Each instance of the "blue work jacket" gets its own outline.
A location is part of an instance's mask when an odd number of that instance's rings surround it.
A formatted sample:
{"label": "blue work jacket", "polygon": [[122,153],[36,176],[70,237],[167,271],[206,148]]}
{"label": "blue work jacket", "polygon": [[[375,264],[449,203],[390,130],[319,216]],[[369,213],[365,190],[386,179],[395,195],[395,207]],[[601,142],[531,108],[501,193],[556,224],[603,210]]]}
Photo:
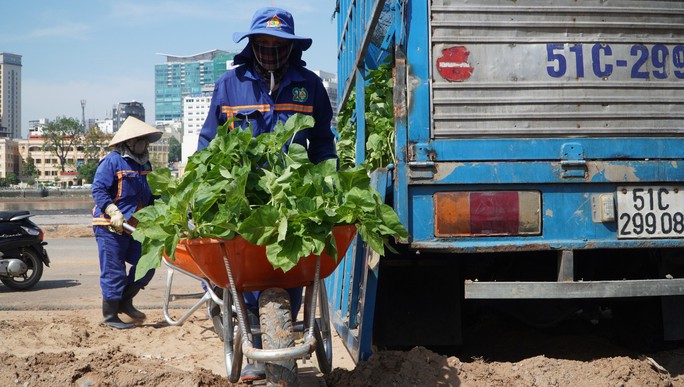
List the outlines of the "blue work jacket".
{"label": "blue work jacket", "polygon": [[147,182],[146,175],[153,170],[149,161],[142,165],[131,159],[122,157],[118,151],[112,151],[100,161],[92,185],[92,196],[95,204],[93,211],[93,226],[109,226],[109,216],[103,212],[110,204],[115,203],[129,223],[131,218],[136,210],[152,204],[154,200],[149,186]]}
{"label": "blue work jacket", "polygon": [[309,129],[302,130],[295,135],[294,141],[307,149],[309,159],[314,163],[337,157],[335,148],[334,135],[331,129],[332,110],[329,97],[321,80],[317,75],[303,66],[303,61],[297,57],[302,53],[291,53],[295,55],[274,96],[269,95],[268,82],[263,81],[252,65],[251,50],[248,45],[233,61],[240,66],[229,70],[216,81],[209,111],[200,133],[197,150],[205,148],[216,135],[218,127],[233,117],[240,119],[234,124],[246,128],[248,123],[252,125],[254,136],[272,131],[278,121],[284,122],[296,112],[311,116],[315,119],[315,126]]}

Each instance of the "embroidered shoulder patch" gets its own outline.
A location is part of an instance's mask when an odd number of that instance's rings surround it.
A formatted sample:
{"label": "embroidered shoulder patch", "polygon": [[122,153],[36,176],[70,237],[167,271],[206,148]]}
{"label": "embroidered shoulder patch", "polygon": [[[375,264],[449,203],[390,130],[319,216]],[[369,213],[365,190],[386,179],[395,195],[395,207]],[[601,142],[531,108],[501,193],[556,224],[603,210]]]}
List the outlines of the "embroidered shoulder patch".
{"label": "embroidered shoulder patch", "polygon": [[292,97],[294,102],[305,102],[308,98],[308,91],[304,88],[293,88],[293,97]]}

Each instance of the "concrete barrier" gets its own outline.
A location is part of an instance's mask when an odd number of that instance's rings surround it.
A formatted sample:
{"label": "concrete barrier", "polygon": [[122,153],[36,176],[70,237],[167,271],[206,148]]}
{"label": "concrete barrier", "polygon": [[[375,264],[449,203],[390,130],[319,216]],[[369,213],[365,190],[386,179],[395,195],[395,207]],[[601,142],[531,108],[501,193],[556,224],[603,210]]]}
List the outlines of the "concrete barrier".
{"label": "concrete barrier", "polygon": [[91,191],[87,189],[36,189],[28,190],[8,189],[6,190],[0,190],[0,198],[10,200],[21,200],[26,198],[30,198],[34,199],[39,198],[91,198]]}

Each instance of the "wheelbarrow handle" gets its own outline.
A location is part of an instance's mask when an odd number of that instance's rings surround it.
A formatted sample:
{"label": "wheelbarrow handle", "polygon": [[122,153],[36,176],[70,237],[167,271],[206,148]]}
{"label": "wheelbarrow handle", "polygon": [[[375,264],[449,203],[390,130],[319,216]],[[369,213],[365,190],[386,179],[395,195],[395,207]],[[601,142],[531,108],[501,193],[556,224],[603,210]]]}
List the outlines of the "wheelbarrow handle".
{"label": "wheelbarrow handle", "polygon": [[135,227],[126,222],[124,222],[122,226],[124,229],[130,232],[134,232],[136,229]]}

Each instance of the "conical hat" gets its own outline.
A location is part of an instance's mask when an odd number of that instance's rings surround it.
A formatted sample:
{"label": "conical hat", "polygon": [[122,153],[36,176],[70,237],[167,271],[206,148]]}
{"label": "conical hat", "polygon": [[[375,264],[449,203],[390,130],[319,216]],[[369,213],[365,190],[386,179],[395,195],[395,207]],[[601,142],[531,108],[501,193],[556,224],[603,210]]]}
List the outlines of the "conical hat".
{"label": "conical hat", "polygon": [[163,133],[163,132],[148,124],[132,116],[128,116],[127,118],[116,133],[108,145],[113,146],[131,139],[139,137],[147,136],[149,142],[154,142],[160,139]]}

